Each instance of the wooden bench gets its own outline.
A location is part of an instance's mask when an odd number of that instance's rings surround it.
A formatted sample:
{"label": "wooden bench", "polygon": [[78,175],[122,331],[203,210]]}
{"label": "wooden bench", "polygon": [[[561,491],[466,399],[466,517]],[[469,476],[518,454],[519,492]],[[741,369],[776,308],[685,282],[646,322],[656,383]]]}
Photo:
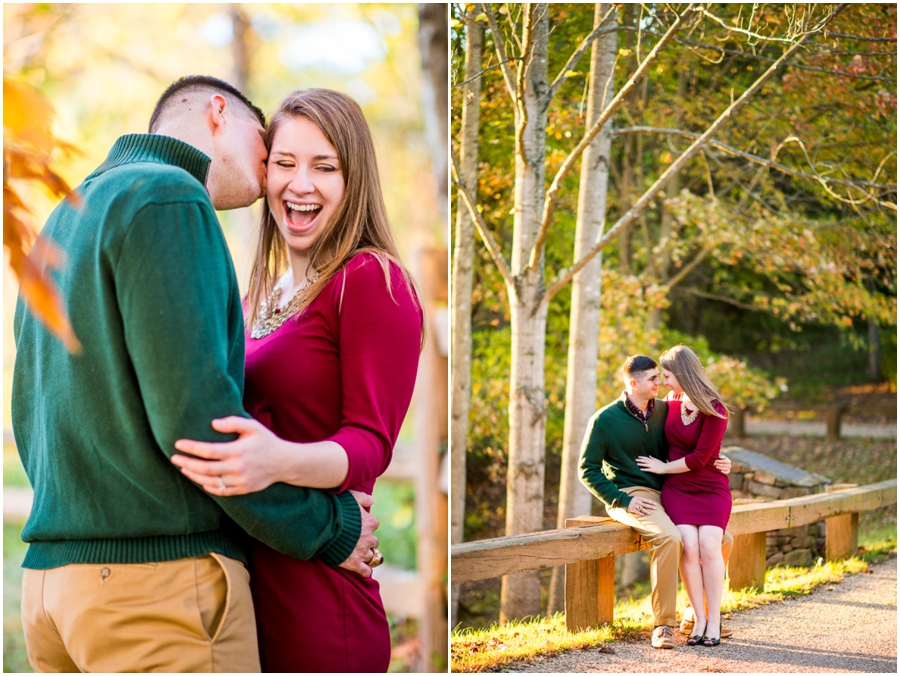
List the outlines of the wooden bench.
{"label": "wooden bench", "polygon": [[[566,520],[567,528],[465,543],[451,547],[451,581],[453,585],[566,564],[566,625],[571,632],[613,621],[614,602],[614,556],[650,548],[635,530],[608,518],[587,516]],[[828,560],[837,560],[856,554],[859,512],[897,503],[897,479],[874,484],[786,500],[734,506],[727,530],[734,536],[735,543],[728,567],[730,589],[754,588],[762,591],[766,567],[766,532],[809,524],[826,519],[826,551]]]}

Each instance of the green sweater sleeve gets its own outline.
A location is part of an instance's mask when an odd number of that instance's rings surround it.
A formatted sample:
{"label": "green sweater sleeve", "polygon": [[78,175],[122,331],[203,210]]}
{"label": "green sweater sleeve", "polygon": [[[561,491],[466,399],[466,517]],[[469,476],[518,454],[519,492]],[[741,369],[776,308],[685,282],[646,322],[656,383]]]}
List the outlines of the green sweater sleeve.
{"label": "green sweater sleeve", "polygon": [[[212,208],[202,201],[186,199],[145,205],[134,217],[124,238],[114,270],[125,341],[142,398],[149,428],[161,452],[170,457],[175,453],[174,442],[180,438],[227,442],[235,437],[213,431],[210,420],[231,415],[247,416],[242,407],[243,371],[243,327],[236,278],[223,235]],[[194,488],[218,503],[222,510],[250,534],[289,556],[300,559],[319,557],[334,567],[350,556],[361,532],[360,509],[351,494],[333,495],[319,490],[276,484],[261,492],[222,499]],[[176,471],[175,480],[188,481]]]}
{"label": "green sweater sleeve", "polygon": [[609,508],[619,507],[627,509],[632,499],[628,494],[618,488],[606,475],[603,470],[603,462],[609,452],[609,445],[608,440],[604,434],[599,412],[590,421],[583,441],[580,458],[580,478],[583,484],[599,499]]}

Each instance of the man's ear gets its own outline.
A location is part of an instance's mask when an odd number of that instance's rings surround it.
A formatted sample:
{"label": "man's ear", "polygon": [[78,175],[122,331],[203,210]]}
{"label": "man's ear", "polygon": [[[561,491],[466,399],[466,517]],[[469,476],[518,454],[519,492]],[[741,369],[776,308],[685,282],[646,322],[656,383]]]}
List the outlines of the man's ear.
{"label": "man's ear", "polygon": [[226,123],[225,112],[227,103],[225,98],[220,94],[214,94],[210,96],[207,108],[207,121],[211,132],[215,135],[223,131]]}

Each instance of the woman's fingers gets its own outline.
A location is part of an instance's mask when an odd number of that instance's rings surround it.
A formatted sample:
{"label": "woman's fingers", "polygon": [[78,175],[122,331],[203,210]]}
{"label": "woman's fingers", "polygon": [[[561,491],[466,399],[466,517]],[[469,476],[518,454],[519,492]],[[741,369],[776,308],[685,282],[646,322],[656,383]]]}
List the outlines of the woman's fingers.
{"label": "woman's fingers", "polygon": [[200,486],[207,492],[214,495],[225,497],[239,495],[243,495],[247,493],[246,487],[240,477],[233,475],[223,475],[213,476],[196,472],[189,469],[182,469],[182,474],[187,478]]}
{"label": "woman's fingers", "polygon": [[223,433],[232,433],[243,434],[255,430],[259,424],[256,420],[250,418],[246,418],[238,416],[230,416],[222,419],[214,419],[211,424],[216,431]]}
{"label": "woman's fingers", "polygon": [[176,450],[209,460],[219,460],[228,455],[228,447],[232,442],[217,443],[203,442],[186,439],[180,439],[175,442],[174,446]]}
{"label": "woman's fingers", "polygon": [[181,469],[184,476],[200,486],[207,492],[217,495],[222,495],[226,494],[221,488],[219,477],[214,477],[194,472],[188,469]]}
{"label": "woman's fingers", "polygon": [[180,468],[189,470],[196,474],[207,476],[220,476],[227,473],[232,469],[230,465],[224,462],[203,460],[183,455],[175,455],[171,457],[171,462]]}

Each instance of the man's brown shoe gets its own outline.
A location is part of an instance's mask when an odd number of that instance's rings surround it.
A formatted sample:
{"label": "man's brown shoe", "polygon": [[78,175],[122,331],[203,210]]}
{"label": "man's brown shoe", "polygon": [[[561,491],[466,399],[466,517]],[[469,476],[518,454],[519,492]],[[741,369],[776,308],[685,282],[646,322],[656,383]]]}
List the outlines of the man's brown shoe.
{"label": "man's brown shoe", "polygon": [[662,624],[661,626],[655,627],[652,633],[651,644],[653,648],[664,649],[670,649],[675,647],[674,633],[671,627]]}

